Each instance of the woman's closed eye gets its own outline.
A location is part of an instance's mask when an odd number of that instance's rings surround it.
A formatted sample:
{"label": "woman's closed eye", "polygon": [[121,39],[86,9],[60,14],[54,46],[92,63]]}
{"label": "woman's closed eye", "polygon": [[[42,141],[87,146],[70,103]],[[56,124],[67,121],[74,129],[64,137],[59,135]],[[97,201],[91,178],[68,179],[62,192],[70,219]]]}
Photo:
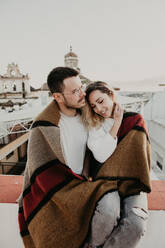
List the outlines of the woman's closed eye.
{"label": "woman's closed eye", "polygon": [[[97,101],[97,104],[102,104],[104,101],[104,99]],[[92,104],[90,105],[92,109],[96,108],[96,105]]]}
{"label": "woman's closed eye", "polygon": [[102,98],[102,100],[97,103],[102,104],[104,100]]}

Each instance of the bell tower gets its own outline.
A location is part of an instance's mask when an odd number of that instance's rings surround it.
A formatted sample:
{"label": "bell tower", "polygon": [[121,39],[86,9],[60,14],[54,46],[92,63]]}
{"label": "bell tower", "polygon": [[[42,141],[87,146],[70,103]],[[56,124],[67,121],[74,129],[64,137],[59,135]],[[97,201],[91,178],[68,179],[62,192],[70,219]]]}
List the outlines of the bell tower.
{"label": "bell tower", "polygon": [[66,54],[64,58],[64,63],[66,67],[68,67],[78,70],[80,73],[80,70],[78,66],[78,57],[72,50],[72,46],[70,46],[70,50],[69,53]]}

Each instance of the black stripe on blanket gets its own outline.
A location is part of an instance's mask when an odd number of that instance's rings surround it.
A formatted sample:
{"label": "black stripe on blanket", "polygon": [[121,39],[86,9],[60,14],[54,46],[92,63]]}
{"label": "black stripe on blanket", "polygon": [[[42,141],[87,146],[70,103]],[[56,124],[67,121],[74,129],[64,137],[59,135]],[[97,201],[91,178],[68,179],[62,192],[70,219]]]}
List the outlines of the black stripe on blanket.
{"label": "black stripe on blanket", "polygon": [[123,115],[123,119],[127,118],[128,117],[134,116],[138,114],[137,112],[125,112]]}
{"label": "black stripe on blanket", "polygon": [[51,198],[54,194],[55,193],[61,189],[65,186],[71,181],[74,179],[72,178],[68,178],[60,184],[53,188],[47,193],[43,199],[38,205],[32,212],[28,217],[26,221],[27,224],[31,223],[30,222],[38,212]]}
{"label": "black stripe on blanket", "polygon": [[[150,143],[150,141],[148,135],[146,131],[143,127],[137,126],[135,126],[131,129],[134,130],[135,130],[143,132],[146,134],[146,137],[149,143]],[[127,135],[127,133],[124,135],[119,137],[118,140],[118,145],[120,143],[123,138]]]}
{"label": "black stripe on blanket", "polygon": [[139,131],[141,131],[145,133],[148,141],[150,142],[148,135],[146,131],[143,127],[139,126],[134,126],[133,129]]}
{"label": "black stripe on blanket", "polygon": [[[93,181],[101,180],[99,179],[103,179],[106,180],[104,179],[111,181],[116,181],[117,179],[118,183],[118,188],[122,183],[124,181],[133,181],[137,183],[141,183],[139,184],[143,187],[144,191],[144,192],[149,193],[151,192],[151,189],[148,187],[137,178],[135,177],[122,177],[118,176],[120,177],[99,177],[95,180]],[[125,196],[128,197],[128,196],[129,195]],[[134,195],[136,194],[131,194]],[[129,196],[131,196],[130,194]]]}
{"label": "black stripe on blanket", "polygon": [[27,235],[29,235],[29,233],[28,229],[25,230],[20,232],[21,236],[23,237]]}
{"label": "black stripe on blanket", "polygon": [[[31,184],[25,189],[23,193],[23,197],[25,197],[31,190],[31,186],[35,181],[36,177],[41,173],[51,167],[55,165],[55,164],[58,160],[56,159],[51,161],[50,161],[47,163],[43,165],[36,169],[30,179]],[[64,167],[69,168],[69,167],[63,164]]]}
{"label": "black stripe on blanket", "polygon": [[56,126],[56,125],[48,121],[40,120],[41,121],[36,121],[33,123],[31,128],[34,128],[40,126]]}

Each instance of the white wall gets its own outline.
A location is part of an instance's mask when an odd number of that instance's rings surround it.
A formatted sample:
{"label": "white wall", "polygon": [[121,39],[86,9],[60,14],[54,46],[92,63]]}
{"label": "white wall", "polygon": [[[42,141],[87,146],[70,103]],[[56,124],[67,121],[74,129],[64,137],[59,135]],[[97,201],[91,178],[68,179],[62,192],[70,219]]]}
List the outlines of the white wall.
{"label": "white wall", "polygon": [[153,95],[151,101],[146,104],[144,108],[144,117],[146,121],[147,119],[147,125],[149,133],[151,144],[151,149],[152,153],[151,153],[154,166],[157,168],[157,162],[161,163],[161,164],[163,168],[161,172],[160,170],[161,175],[160,175],[164,180],[165,176],[165,107],[164,109],[165,101],[165,91],[161,91],[163,92],[159,92],[153,93]]}
{"label": "white wall", "polygon": [[1,203],[0,206],[0,248],[23,248],[24,246],[19,233],[18,218],[18,213],[17,215],[18,210],[18,206],[17,204],[13,204]]}
{"label": "white wall", "polygon": [[157,119],[157,118],[161,119],[165,118],[165,110],[164,106],[165,102],[165,91],[161,92],[159,92],[155,94],[154,93],[153,100],[153,109],[152,111],[153,115],[153,119]]}
{"label": "white wall", "polygon": [[164,109],[165,101],[165,91],[161,91],[163,92],[159,92],[153,93],[153,95],[150,101],[145,105],[144,110],[144,115],[147,120],[148,120],[165,119],[165,107]]}

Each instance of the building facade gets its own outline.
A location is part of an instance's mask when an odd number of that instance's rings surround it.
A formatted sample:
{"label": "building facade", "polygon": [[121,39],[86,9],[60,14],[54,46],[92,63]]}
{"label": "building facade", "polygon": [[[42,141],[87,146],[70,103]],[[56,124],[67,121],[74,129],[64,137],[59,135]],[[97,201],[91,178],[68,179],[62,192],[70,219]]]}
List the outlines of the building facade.
{"label": "building facade", "polygon": [[13,63],[9,64],[8,63],[7,72],[7,73],[3,75],[0,75],[0,98],[4,99],[22,98],[22,97],[24,98],[29,95],[31,91],[30,89],[29,78],[28,74],[25,75],[21,73],[17,64]]}

